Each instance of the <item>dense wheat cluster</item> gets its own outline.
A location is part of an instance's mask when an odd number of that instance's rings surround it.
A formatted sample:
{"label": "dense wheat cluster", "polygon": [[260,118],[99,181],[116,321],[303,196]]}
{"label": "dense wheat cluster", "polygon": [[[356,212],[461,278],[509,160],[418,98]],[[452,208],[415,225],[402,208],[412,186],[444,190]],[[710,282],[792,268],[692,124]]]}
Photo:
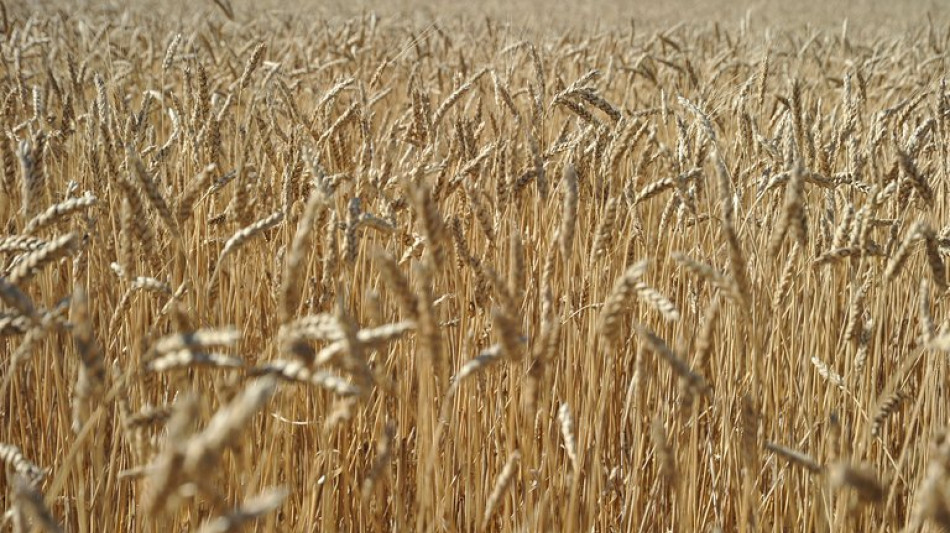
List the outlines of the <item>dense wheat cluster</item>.
{"label": "dense wheat cluster", "polygon": [[632,25],[600,32],[520,31],[510,20],[424,21],[372,14],[329,19],[265,13],[237,17],[226,0],[217,0],[191,18],[175,19],[143,9],[66,12],[0,8],[0,401],[1,527],[15,531],[600,531],[933,531],[950,528],[950,463],[947,280],[950,89],[946,84],[950,31],[930,20],[900,34],[695,23],[647,30]]}

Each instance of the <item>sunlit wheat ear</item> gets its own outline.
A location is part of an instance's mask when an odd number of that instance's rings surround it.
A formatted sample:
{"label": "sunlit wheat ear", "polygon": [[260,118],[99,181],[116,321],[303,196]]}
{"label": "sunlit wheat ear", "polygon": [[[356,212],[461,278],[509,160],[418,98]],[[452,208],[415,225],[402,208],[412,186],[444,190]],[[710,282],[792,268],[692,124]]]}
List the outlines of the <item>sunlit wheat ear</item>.
{"label": "sunlit wheat ear", "polygon": [[25,317],[14,317],[13,321],[3,320],[5,328],[13,327],[25,334],[10,354],[7,372],[0,383],[0,397],[5,395],[16,373],[16,369],[19,364],[30,359],[40,343],[44,341],[51,333],[63,327],[63,314],[69,303],[66,299],[55,308],[43,313],[38,320]]}
{"label": "sunlit wheat ear", "polygon": [[824,467],[812,457],[800,451],[790,448],[781,445],[773,442],[766,442],[765,448],[793,465],[803,468],[814,474],[820,473],[824,471]]}
{"label": "sunlit wheat ear", "polygon": [[680,314],[675,304],[660,292],[642,282],[638,282],[634,285],[638,297],[656,309],[668,321],[674,322],[679,320]]}
{"label": "sunlit wheat ear", "polygon": [[773,231],[768,248],[770,255],[776,255],[780,250],[786,234],[803,247],[808,244],[808,226],[804,203],[804,193],[805,171],[800,165],[796,165],[786,186],[784,207],[777,226]]}
{"label": "sunlit wheat ear", "polygon": [[491,288],[491,297],[497,302],[499,307],[507,313],[514,313],[517,307],[509,287],[492,265],[486,264],[479,264],[476,270],[478,284]]}
{"label": "sunlit wheat ear", "polygon": [[931,307],[930,288],[928,281],[925,279],[921,279],[919,293],[919,308],[918,319],[920,324],[922,344],[929,344],[936,337],[937,333],[936,325],[934,323],[930,308]]}
{"label": "sunlit wheat ear", "polygon": [[926,176],[921,172],[911,156],[901,151],[898,154],[898,159],[906,181],[911,185],[918,196],[928,207],[934,207],[934,192]]}
{"label": "sunlit wheat ear", "polygon": [[[3,172],[0,184],[4,192],[11,196],[16,186],[17,174],[16,169],[17,165],[15,152],[16,146],[7,135],[0,135],[0,168]],[[4,116],[8,116],[10,106],[13,100],[13,93],[12,91],[7,94],[0,106],[0,113]]]}
{"label": "sunlit wheat ear", "polygon": [[25,334],[29,332],[34,323],[30,318],[22,315],[16,314],[0,313],[0,336],[19,335]]}
{"label": "sunlit wheat ear", "polygon": [[924,240],[927,262],[937,289],[942,293],[947,292],[948,287],[945,264],[939,249],[938,241],[935,232],[926,224],[920,231],[920,236]]}
{"label": "sunlit wheat ear", "polygon": [[734,292],[739,295],[742,302],[747,306],[751,304],[752,300],[752,285],[749,277],[747,265],[744,252],[738,235],[732,224],[726,223],[723,227],[729,252],[729,271],[735,287]]}
{"label": "sunlit wheat ear", "polygon": [[276,379],[270,376],[265,376],[250,382],[231,403],[218,410],[203,430],[189,439],[184,451],[184,469],[191,475],[199,474],[207,468],[215,468],[225,448],[237,445],[237,440],[248,424],[267,403],[276,392],[277,386]]}
{"label": "sunlit wheat ear", "polygon": [[383,250],[377,250],[374,255],[378,267],[383,281],[398,303],[401,309],[409,318],[414,319],[418,317],[419,309],[419,305],[418,298],[412,290],[409,279],[402,271],[399,265],[395,259]]}
{"label": "sunlit wheat ear", "polygon": [[830,366],[816,356],[812,356],[811,361],[820,376],[828,382],[843,391],[847,390],[846,382],[843,377],[839,374]]}
{"label": "sunlit wheat ear", "polygon": [[570,406],[566,403],[562,403],[558,410],[558,418],[565,451],[572,465],[575,474],[579,474],[580,470],[580,459],[578,452],[574,422],[574,418]]}
{"label": "sunlit wheat ear", "polygon": [[172,67],[177,51],[182,39],[182,33],[176,33],[170,42],[166,50],[162,63],[162,69],[163,73],[168,71]]}
{"label": "sunlit wheat ear", "polygon": [[711,388],[702,375],[694,371],[685,360],[680,357],[652,330],[646,326],[635,322],[634,327],[639,337],[649,349],[669,365],[678,378],[682,379],[691,393],[698,393],[708,397],[711,393]]}
{"label": "sunlit wheat ear", "polygon": [[326,199],[322,192],[315,188],[311,193],[298,224],[287,260],[280,293],[280,310],[282,323],[288,321],[295,313],[299,305],[308,258],[312,235],[323,215],[326,208]]}
{"label": "sunlit wheat ear", "polygon": [[289,494],[289,490],[282,488],[270,488],[253,497],[246,499],[241,506],[226,514],[213,519],[202,525],[197,531],[201,533],[226,533],[240,530],[280,508]]}
{"label": "sunlit wheat ear", "polygon": [[48,533],[59,533],[63,530],[44,501],[44,495],[26,479],[14,475],[13,482],[13,493],[16,509],[25,511],[26,515],[32,520],[34,527]]}
{"label": "sunlit wheat ear", "polygon": [[199,418],[200,405],[196,397],[190,393],[183,393],[175,400],[167,426],[167,436],[161,450],[146,469],[148,480],[142,499],[142,503],[146,512],[153,516],[162,514],[177,504],[179,499],[177,495],[180,485],[186,481],[183,470],[184,452],[188,440],[194,433],[196,424]]}
{"label": "sunlit wheat ear", "polygon": [[861,335],[864,322],[864,313],[866,312],[865,303],[872,279],[868,278],[855,292],[848,310],[848,316],[844,331],[844,339],[847,341],[856,341]]}
{"label": "sunlit wheat ear", "polygon": [[[123,246],[127,246],[133,237],[141,245],[140,249],[147,259],[150,267],[155,271],[159,270],[160,263],[158,257],[160,251],[155,230],[151,224],[139,190],[125,177],[117,178],[117,184],[123,195],[123,231],[128,235],[122,235]],[[120,257],[124,268],[131,271],[131,259],[127,265],[125,258]],[[124,253],[131,254],[130,246]]]}
{"label": "sunlit wheat ear", "polygon": [[759,466],[760,443],[761,439],[760,431],[761,425],[761,415],[755,402],[749,394],[743,396],[742,401],[740,415],[740,425],[742,430],[741,439],[741,449],[744,463],[749,469],[752,472],[756,471]]}
{"label": "sunlit wheat ear", "polygon": [[902,269],[910,255],[912,251],[912,247],[920,236],[925,226],[924,222],[918,221],[908,229],[898,248],[893,254],[888,262],[884,272],[884,279],[889,282],[895,279]]}
{"label": "sunlit wheat ear", "polygon": [[480,78],[490,70],[486,68],[483,68],[472,75],[469,79],[450,94],[445,99],[436,110],[433,116],[432,123],[433,128],[437,127],[441,120],[445,115],[467,92],[471,91]]}
{"label": "sunlit wheat ear", "polygon": [[122,422],[123,428],[126,432],[134,431],[154,426],[160,426],[165,424],[170,418],[173,412],[171,406],[164,405],[153,407],[147,405],[139,411],[135,413],[124,413]]}
{"label": "sunlit wheat ear", "polygon": [[172,211],[163,195],[155,182],[153,177],[149,175],[144,163],[131,146],[127,149],[128,155],[128,165],[132,170],[132,174],[138,187],[167,228],[175,237],[180,237],[177,221],[173,215]]}
{"label": "sunlit wheat ear", "polygon": [[889,417],[896,413],[904,402],[909,396],[909,392],[902,389],[898,389],[879,398],[872,418],[870,431],[872,436],[879,436],[882,428]]}
{"label": "sunlit wheat ear", "polygon": [[492,310],[492,323],[497,332],[497,336],[504,356],[512,360],[520,360],[524,352],[524,342],[519,331],[519,327],[514,318],[501,309],[496,308]]}
{"label": "sunlit wheat ear", "polygon": [[299,360],[276,360],[253,368],[248,371],[252,375],[261,375],[270,374],[278,377],[286,381],[313,385],[318,388],[328,390],[342,397],[362,395],[363,390],[346,379],[327,372],[313,372],[308,365]]}
{"label": "sunlit wheat ear", "polygon": [[629,302],[636,293],[638,280],[642,277],[646,270],[648,262],[643,260],[628,268],[621,277],[617,279],[600,313],[599,320],[599,333],[606,339],[612,341],[616,340],[619,332],[622,315]]}
{"label": "sunlit wheat ear", "polygon": [[521,230],[516,228],[511,233],[509,244],[509,273],[508,277],[509,291],[514,300],[515,308],[510,311],[513,313],[519,313],[521,309],[528,287],[528,275],[526,263],[524,243],[522,239]]}
{"label": "sunlit wheat ear", "polygon": [[0,253],[7,254],[15,252],[29,252],[38,250],[48,244],[48,241],[40,238],[23,235],[11,235],[13,236],[0,237]]}
{"label": "sunlit wheat ear", "polygon": [[861,502],[866,503],[881,503],[886,496],[886,489],[881,483],[876,472],[866,467],[858,467],[845,462],[838,462],[830,467],[830,482],[833,488],[841,489],[848,488],[854,491]]}
{"label": "sunlit wheat ear", "polygon": [[217,168],[213,163],[204,168],[193,178],[188,182],[184,191],[178,198],[176,204],[175,216],[178,224],[181,226],[192,217],[195,205],[201,195],[204,194],[211,184],[212,175]]}
{"label": "sunlit wheat ear", "polygon": [[228,347],[233,346],[241,339],[242,334],[234,327],[215,329],[202,329],[192,332],[187,332],[168,335],[157,340],[151,347],[149,353],[156,355],[162,355],[183,350],[189,350],[204,349],[214,347]]}
{"label": "sunlit wheat ear", "polygon": [[945,481],[950,465],[950,442],[946,437],[946,430],[941,430],[932,440],[930,447],[931,455],[923,478],[915,496],[915,505],[906,529],[912,531],[922,527],[926,521],[932,523],[941,531],[950,530],[950,504],[946,490]]}
{"label": "sunlit wheat ear", "polygon": [[89,193],[81,197],[66,200],[57,204],[52,205],[42,213],[36,216],[28,222],[22,231],[23,235],[29,235],[34,234],[45,228],[65,219],[75,213],[89,208],[97,203],[97,198]]}
{"label": "sunlit wheat ear", "polygon": [[639,192],[634,200],[633,205],[637,205],[647,201],[664,192],[673,189],[676,185],[675,178],[670,177],[656,181],[645,187]]}
{"label": "sunlit wheat ear", "polygon": [[0,443],[0,460],[15,472],[19,476],[31,484],[36,485],[40,483],[44,478],[46,474],[45,470],[39,467],[30,461],[24,456],[19,447],[9,444]]}
{"label": "sunlit wheat ear", "polygon": [[457,216],[453,216],[450,223],[452,232],[453,242],[455,246],[456,256],[456,265],[459,270],[468,265],[473,265],[477,264],[477,260],[472,255],[468,245],[461,221]]}
{"label": "sunlit wheat ear", "polygon": [[789,296],[793,281],[795,261],[798,250],[798,244],[795,243],[785,262],[777,285],[774,290],[772,302],[773,312],[777,312],[782,309],[786,301]]}
{"label": "sunlit wheat ear", "polygon": [[420,228],[425,238],[426,253],[430,263],[429,268],[434,270],[440,268],[444,263],[444,244],[445,230],[443,221],[428,186],[420,184],[415,186],[411,192],[415,211],[420,221]]}
{"label": "sunlit wheat ear", "polygon": [[260,42],[254,50],[245,64],[242,74],[236,83],[237,87],[242,90],[246,88],[250,83],[251,77],[260,65],[267,47],[266,43]]}
{"label": "sunlit wheat ear", "polygon": [[478,374],[487,368],[502,360],[504,355],[501,343],[493,345],[479,353],[476,357],[466,362],[453,377],[449,392],[449,396],[453,395],[461,383],[467,379]]}
{"label": "sunlit wheat ear", "polygon": [[358,250],[359,243],[358,238],[358,229],[362,212],[360,199],[355,197],[350,199],[347,210],[345,223],[343,247],[344,251],[343,261],[350,264],[355,263]]}
{"label": "sunlit wheat ear", "polygon": [[22,184],[21,191],[21,214],[27,219],[33,216],[38,210],[45,199],[48,186],[43,156],[46,143],[46,136],[40,132],[30,140],[25,140],[20,143],[18,153],[20,163]]}
{"label": "sunlit wheat ear", "polygon": [[486,199],[484,194],[481,190],[470,187],[466,187],[466,196],[479,227],[492,246],[496,243],[496,230],[491,211],[490,204]]}
{"label": "sunlit wheat ear", "polygon": [[36,309],[33,301],[25,292],[5,278],[0,277],[0,301],[18,314],[25,320],[29,321],[38,318]]}
{"label": "sunlit wheat ear", "polygon": [[855,217],[855,210],[853,205],[849,204],[836,229],[831,246],[832,249],[846,246],[848,241],[848,237],[851,232]]}
{"label": "sunlit wheat ear", "polygon": [[28,281],[46,266],[77,251],[80,243],[80,239],[77,233],[69,233],[53,240],[41,248],[26,255],[9,273],[9,280],[15,285],[22,285]]}
{"label": "sunlit wheat ear", "polygon": [[608,200],[602,214],[602,217],[595,233],[594,240],[592,244],[590,260],[589,264],[593,266],[595,262],[606,254],[613,241],[615,229],[615,225],[617,221],[618,200],[615,197]]}
{"label": "sunlit wheat ear", "polygon": [[364,500],[368,500],[379,482],[386,473],[392,460],[395,445],[396,427],[392,421],[387,421],[383,430],[383,434],[377,442],[376,449],[376,456],[369,471],[363,481],[361,487],[361,495]]}
{"label": "sunlit wheat ear", "polygon": [[700,372],[707,372],[708,364],[713,345],[713,338],[717,330],[721,309],[721,300],[716,298],[707,305],[703,317],[703,321],[696,338],[694,346],[696,364]]}
{"label": "sunlit wheat ear", "polygon": [[167,372],[172,370],[196,367],[231,368],[239,368],[244,366],[244,361],[240,358],[212,352],[197,352],[189,350],[180,350],[158,356],[146,364],[146,369],[155,372]]}
{"label": "sunlit wheat ear", "polygon": [[659,476],[663,480],[667,487],[671,487],[675,484],[677,476],[675,458],[674,452],[668,441],[667,433],[661,418],[658,416],[652,420],[650,431],[650,435],[654,448],[655,459]]}
{"label": "sunlit wheat ear", "polygon": [[515,451],[506,462],[496,481],[487,501],[485,510],[482,517],[482,528],[486,529],[493,515],[505,492],[513,480],[517,472],[521,456],[520,452]]}
{"label": "sunlit wheat ear", "polygon": [[562,182],[562,205],[560,226],[558,231],[559,247],[565,263],[569,262],[572,254],[577,221],[578,203],[578,178],[577,171],[573,164],[568,163],[564,168]]}
{"label": "sunlit wheat ear", "polygon": [[215,285],[225,260],[232,254],[252,239],[261,235],[267,230],[272,228],[279,224],[284,218],[284,212],[278,211],[238,231],[230,238],[226,242],[219,256],[208,284],[210,287]]}
{"label": "sunlit wheat ear", "polygon": [[92,319],[90,315],[90,303],[85,290],[81,288],[73,292],[72,301],[72,310],[70,318],[73,325],[73,338],[81,362],[74,392],[73,405],[73,430],[78,433],[89,414],[92,402],[98,400],[101,395],[106,384],[106,371],[103,350],[93,331]]}
{"label": "sunlit wheat ear", "polygon": [[695,276],[711,284],[731,300],[740,305],[742,304],[741,298],[737,293],[735,284],[722,272],[708,264],[692,259],[685,254],[678,252],[674,252],[670,255],[674,260]]}
{"label": "sunlit wheat ear", "polygon": [[443,348],[442,334],[438,324],[437,308],[433,305],[432,285],[429,270],[421,265],[417,265],[414,278],[418,304],[418,317],[416,321],[418,325],[417,340],[423,356],[428,358],[435,376],[444,384],[448,379],[448,367]]}

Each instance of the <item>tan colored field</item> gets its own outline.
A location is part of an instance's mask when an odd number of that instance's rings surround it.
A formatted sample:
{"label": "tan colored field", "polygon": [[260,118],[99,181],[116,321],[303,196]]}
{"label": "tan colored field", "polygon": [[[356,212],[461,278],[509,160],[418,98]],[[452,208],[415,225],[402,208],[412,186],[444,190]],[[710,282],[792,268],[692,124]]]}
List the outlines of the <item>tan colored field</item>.
{"label": "tan colored field", "polygon": [[92,531],[933,531],[950,529],[950,317],[948,309],[950,134],[950,28],[940,4],[898,2],[710,4],[694,9],[679,0],[628,13],[618,4],[493,3],[422,8],[416,4],[279,7],[217,1],[67,11],[48,1],[0,8],[0,225],[0,502],[3,530]]}

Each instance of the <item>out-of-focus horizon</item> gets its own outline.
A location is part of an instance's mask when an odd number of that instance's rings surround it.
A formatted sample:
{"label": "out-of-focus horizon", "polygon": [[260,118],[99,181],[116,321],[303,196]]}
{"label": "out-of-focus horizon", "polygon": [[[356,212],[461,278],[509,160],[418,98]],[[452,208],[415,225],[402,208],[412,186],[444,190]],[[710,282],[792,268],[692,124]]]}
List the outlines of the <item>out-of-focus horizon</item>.
{"label": "out-of-focus horizon", "polygon": [[[825,29],[847,25],[849,30],[864,33],[885,29],[890,31],[915,26],[928,19],[938,27],[950,23],[950,3],[936,0],[707,0],[663,0],[659,1],[585,0],[570,2],[550,0],[300,0],[293,2],[278,0],[223,0],[231,5],[237,20],[248,20],[264,12],[276,16],[291,14],[298,17],[304,14],[317,18],[347,18],[363,12],[373,12],[385,17],[412,17],[423,23],[439,20],[467,19],[471,22],[479,22],[485,18],[506,22],[522,30],[610,29],[634,24],[644,28],[668,27],[681,23],[716,23],[731,26],[747,23],[754,27],[795,28],[810,26]],[[170,0],[162,3],[161,16],[189,17],[216,7],[212,0]],[[61,3],[48,0],[37,0],[33,4],[38,10],[55,9]],[[112,2],[117,13],[142,0]],[[101,8],[102,2],[86,0],[86,4]],[[75,7],[81,11],[83,3]]]}

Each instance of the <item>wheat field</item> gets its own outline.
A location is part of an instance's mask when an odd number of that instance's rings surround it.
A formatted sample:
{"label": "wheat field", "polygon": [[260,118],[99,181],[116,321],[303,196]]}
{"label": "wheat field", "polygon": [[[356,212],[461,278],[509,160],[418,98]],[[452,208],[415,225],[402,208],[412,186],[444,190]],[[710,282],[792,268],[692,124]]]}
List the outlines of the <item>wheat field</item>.
{"label": "wheat field", "polygon": [[907,14],[907,24],[770,25],[755,18],[641,24],[592,18],[548,26],[490,14],[461,17],[362,10],[326,15],[301,7],[254,11],[246,3],[220,0],[170,7],[87,5],[71,13],[53,3],[0,3],[0,461],[0,529],[14,531],[647,531],[950,531],[950,316],[948,312],[950,133],[950,27],[938,16]]}

